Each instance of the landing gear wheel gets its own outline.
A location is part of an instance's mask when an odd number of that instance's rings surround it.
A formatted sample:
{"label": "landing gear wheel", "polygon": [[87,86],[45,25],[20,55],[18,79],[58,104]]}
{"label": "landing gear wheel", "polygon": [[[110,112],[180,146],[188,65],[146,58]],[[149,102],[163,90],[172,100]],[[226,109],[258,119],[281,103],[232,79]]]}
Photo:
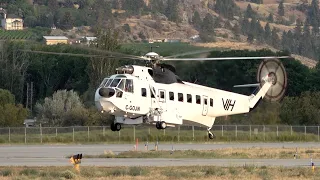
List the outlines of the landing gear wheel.
{"label": "landing gear wheel", "polygon": [[113,122],[110,126],[110,128],[112,131],[116,131],[116,128],[114,123]]}
{"label": "landing gear wheel", "polygon": [[208,135],[209,139],[214,139],[215,137],[215,135],[213,133],[209,132],[208,131]]}
{"label": "landing gear wheel", "polygon": [[121,129],[121,124],[117,123],[113,126],[115,126],[115,130],[118,131],[122,130]]}
{"label": "landing gear wheel", "polygon": [[162,121],[158,124],[160,124],[160,128],[163,129],[165,129],[167,125],[166,124],[164,121]]}
{"label": "landing gear wheel", "polygon": [[157,129],[161,129],[160,126],[160,122],[158,120],[156,123],[156,127]]}

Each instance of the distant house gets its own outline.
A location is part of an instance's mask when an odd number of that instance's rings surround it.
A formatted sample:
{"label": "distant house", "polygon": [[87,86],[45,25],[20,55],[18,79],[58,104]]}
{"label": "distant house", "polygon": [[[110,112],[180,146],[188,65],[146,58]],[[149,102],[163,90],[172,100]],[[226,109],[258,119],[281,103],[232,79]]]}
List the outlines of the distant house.
{"label": "distant house", "polygon": [[50,45],[63,44],[68,44],[68,38],[65,36],[43,36],[44,40],[46,45]]}
{"label": "distant house", "polygon": [[86,44],[87,45],[89,45],[94,42],[97,38],[98,37],[82,37],[82,42]]}
{"label": "distant house", "polygon": [[8,14],[5,12],[7,11],[2,8],[0,8],[0,14],[2,14],[1,25],[3,29],[8,30],[23,30],[23,19],[20,17],[16,15],[12,14]]}

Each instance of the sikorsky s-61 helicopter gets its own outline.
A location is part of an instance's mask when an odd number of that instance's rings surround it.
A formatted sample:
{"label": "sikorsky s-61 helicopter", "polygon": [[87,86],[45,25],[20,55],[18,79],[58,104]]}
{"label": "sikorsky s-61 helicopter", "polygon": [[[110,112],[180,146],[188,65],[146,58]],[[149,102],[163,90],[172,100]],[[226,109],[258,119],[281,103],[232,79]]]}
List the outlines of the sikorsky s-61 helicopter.
{"label": "sikorsky s-61 helicopter", "polygon": [[[278,101],[284,96],[287,86],[287,77],[285,69],[279,59],[288,58],[290,56],[270,57],[234,57],[212,58],[174,58],[179,55],[173,56],[163,57],[154,52],[150,52],[142,56],[123,55],[123,58],[136,59],[148,62],[148,66],[128,65],[118,67],[115,74],[105,78],[97,89],[95,95],[95,104],[99,111],[103,113],[109,113],[115,116],[115,120],[111,125],[111,131],[121,131],[121,124],[129,124],[133,125],[144,124],[154,124],[157,129],[164,129],[169,126],[181,125],[184,124],[200,126],[206,126],[209,138],[213,140],[214,136],[210,131],[217,117],[247,113],[257,106],[258,102],[264,98],[273,101]],[[257,77],[257,83],[241,85],[236,87],[257,87],[259,90],[250,95],[245,95],[195,84],[181,80],[175,73],[175,68],[169,64],[161,63],[167,61],[210,61],[233,60],[256,60],[257,58],[262,60],[258,68]],[[112,55],[119,56],[119,53],[111,53]],[[192,52],[182,55],[192,55]]]}

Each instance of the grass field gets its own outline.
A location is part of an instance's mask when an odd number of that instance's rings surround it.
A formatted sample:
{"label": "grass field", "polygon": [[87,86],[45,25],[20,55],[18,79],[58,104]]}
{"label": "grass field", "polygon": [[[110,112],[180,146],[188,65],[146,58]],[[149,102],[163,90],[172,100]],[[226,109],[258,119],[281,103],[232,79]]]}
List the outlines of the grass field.
{"label": "grass field", "polygon": [[[182,150],[162,151],[156,151],[153,149],[150,151],[131,151],[123,152],[116,154],[111,151],[106,151],[102,154],[98,155],[84,155],[84,158],[194,158],[217,159],[293,159],[295,155],[295,157],[301,159],[320,158],[320,148],[268,148],[255,147],[251,148],[227,148],[211,150]],[[66,157],[70,159],[70,156]]]}
{"label": "grass field", "polygon": [[0,128],[0,143],[25,143],[29,144],[36,143],[133,143],[138,139],[141,143],[149,142],[172,143],[183,143],[190,142],[194,143],[215,142],[286,142],[290,141],[311,142],[319,141],[319,136],[317,133],[317,127],[307,127],[305,130],[303,126],[292,129],[294,130],[290,132],[290,127],[279,127],[279,132],[277,133],[277,126],[266,127],[264,132],[263,126],[252,126],[250,131],[249,126],[224,126],[224,130],[222,131],[220,126],[214,126],[212,132],[216,135],[215,139],[211,140],[208,138],[206,130],[204,128],[194,127],[181,127],[181,129],[175,128],[168,128],[165,130],[158,130],[152,126],[148,127],[144,126],[135,127],[129,126],[125,126],[120,132],[113,132],[107,127],[72,127],[50,128],[23,128]]}
{"label": "grass field", "polygon": [[272,179],[280,179],[284,180],[289,179],[320,179],[320,172],[317,168],[313,173],[310,167],[298,167],[294,168],[274,167],[268,167],[264,166],[258,167],[253,166],[233,167],[194,166],[192,167],[117,167],[80,167],[80,172],[75,171],[71,166],[66,167],[36,167],[32,168],[22,167],[0,167],[0,179],[56,179],[110,179],[114,180],[135,179],[145,180],[154,179],[160,180],[175,179],[249,179],[261,179],[265,180]]}

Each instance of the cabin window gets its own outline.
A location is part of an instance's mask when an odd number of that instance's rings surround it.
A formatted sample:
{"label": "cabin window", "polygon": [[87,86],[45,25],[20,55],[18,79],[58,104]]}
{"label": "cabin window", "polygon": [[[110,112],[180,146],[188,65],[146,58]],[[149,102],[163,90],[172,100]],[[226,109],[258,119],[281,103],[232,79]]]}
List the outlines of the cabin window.
{"label": "cabin window", "polygon": [[207,98],[204,98],[204,104],[207,105]]}
{"label": "cabin window", "polygon": [[133,80],[131,79],[126,79],[125,86],[125,90],[126,92],[130,92],[133,93]]}
{"label": "cabin window", "polygon": [[178,101],[183,102],[183,94],[182,93],[178,93]]}
{"label": "cabin window", "polygon": [[163,96],[165,96],[164,93],[164,91],[160,91],[160,98],[162,99],[166,98]]}
{"label": "cabin window", "polygon": [[173,92],[169,92],[169,99],[173,101],[174,99],[174,93]]}
{"label": "cabin window", "polygon": [[188,103],[192,103],[192,98],[191,94],[187,94],[187,101]]}
{"label": "cabin window", "polygon": [[147,95],[147,93],[146,88],[141,88],[141,93],[142,97],[146,97]]}
{"label": "cabin window", "polygon": [[201,99],[199,95],[196,95],[196,102],[197,104],[201,104]]}
{"label": "cabin window", "polygon": [[213,107],[213,100],[214,99],[210,98],[210,106]]}

